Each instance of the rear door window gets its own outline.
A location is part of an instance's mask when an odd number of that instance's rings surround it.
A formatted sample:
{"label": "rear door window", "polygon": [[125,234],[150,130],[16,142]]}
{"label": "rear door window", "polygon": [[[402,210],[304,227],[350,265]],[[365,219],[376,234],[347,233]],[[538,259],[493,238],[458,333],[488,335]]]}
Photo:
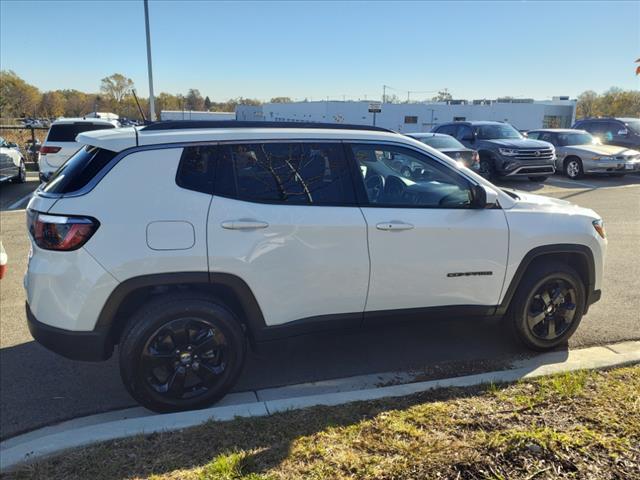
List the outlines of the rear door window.
{"label": "rear door window", "polygon": [[356,203],[353,185],[341,143],[304,143],[257,143],[221,146],[216,175],[215,194],[252,202],[287,204],[335,205],[352,205]]}
{"label": "rear door window", "polygon": [[68,159],[54,174],[48,182],[43,187],[43,192],[60,194],[69,193],[79,190],[88,184],[117,154],[117,152],[90,146],[85,146]]}
{"label": "rear door window", "polygon": [[60,124],[52,125],[49,131],[46,141],[49,142],[74,142],[77,135],[84,132],[98,130],[115,128],[115,126],[111,124],[94,124],[82,122],[67,124]]}

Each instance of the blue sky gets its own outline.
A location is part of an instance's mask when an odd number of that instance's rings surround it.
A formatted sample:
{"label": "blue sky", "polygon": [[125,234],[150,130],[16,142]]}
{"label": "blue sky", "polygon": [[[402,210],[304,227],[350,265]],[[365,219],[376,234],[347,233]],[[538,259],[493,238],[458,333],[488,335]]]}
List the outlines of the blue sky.
{"label": "blue sky", "polygon": [[[576,95],[589,88],[601,92],[614,85],[631,90],[640,88],[633,61],[640,57],[640,2],[577,2],[346,2],[248,2],[174,1],[150,1],[150,10],[155,92],[185,93],[188,88],[196,88],[216,101],[239,96],[267,99],[277,95],[312,99],[381,97],[383,83],[398,89],[388,91],[406,99],[407,90],[425,92],[410,94],[415,99],[429,98],[436,89],[448,88],[456,98],[492,98],[505,95],[540,99],[558,95]],[[148,95],[142,0],[114,1],[38,1],[0,0],[0,67],[12,70],[42,90],[69,88],[97,92],[101,78],[117,71],[133,78],[140,95]]]}

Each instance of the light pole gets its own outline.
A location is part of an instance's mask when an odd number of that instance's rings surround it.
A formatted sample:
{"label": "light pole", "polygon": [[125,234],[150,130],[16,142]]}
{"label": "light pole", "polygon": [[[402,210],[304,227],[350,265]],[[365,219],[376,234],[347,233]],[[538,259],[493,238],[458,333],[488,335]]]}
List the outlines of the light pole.
{"label": "light pole", "polygon": [[149,21],[148,6],[148,0],[144,0],[145,25],[146,31],[147,56],[148,66],[149,94],[150,121],[156,121],[154,94],[153,87],[152,64],[151,54],[150,33]]}

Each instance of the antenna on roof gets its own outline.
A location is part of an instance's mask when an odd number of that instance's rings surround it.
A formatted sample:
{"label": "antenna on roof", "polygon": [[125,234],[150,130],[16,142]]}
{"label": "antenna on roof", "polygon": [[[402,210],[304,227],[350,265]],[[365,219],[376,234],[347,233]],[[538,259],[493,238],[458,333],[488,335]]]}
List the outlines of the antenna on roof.
{"label": "antenna on roof", "polygon": [[143,109],[141,107],[136,94],[135,89],[132,89],[131,91],[133,95],[135,101],[137,105],[139,112],[141,115],[144,123],[146,124],[147,122]]}

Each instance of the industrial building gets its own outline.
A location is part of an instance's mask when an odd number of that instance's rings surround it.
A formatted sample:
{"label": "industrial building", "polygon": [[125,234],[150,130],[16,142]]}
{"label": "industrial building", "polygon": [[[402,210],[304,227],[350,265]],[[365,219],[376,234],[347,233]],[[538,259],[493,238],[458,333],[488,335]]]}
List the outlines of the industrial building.
{"label": "industrial building", "polygon": [[478,100],[453,100],[446,102],[402,103],[379,103],[380,113],[369,113],[371,101],[310,101],[286,103],[267,103],[260,106],[239,105],[236,109],[236,120],[262,121],[319,122],[375,125],[406,133],[428,131],[437,124],[453,121],[491,120],[508,122],[518,129],[527,130],[538,128],[569,128],[575,120],[575,111],[576,101],[565,97],[555,97],[551,100],[516,99]]}
{"label": "industrial building", "polygon": [[215,112],[203,111],[181,110],[162,110],[160,114],[160,120],[203,120],[214,121],[235,120],[236,116],[234,112]]}

